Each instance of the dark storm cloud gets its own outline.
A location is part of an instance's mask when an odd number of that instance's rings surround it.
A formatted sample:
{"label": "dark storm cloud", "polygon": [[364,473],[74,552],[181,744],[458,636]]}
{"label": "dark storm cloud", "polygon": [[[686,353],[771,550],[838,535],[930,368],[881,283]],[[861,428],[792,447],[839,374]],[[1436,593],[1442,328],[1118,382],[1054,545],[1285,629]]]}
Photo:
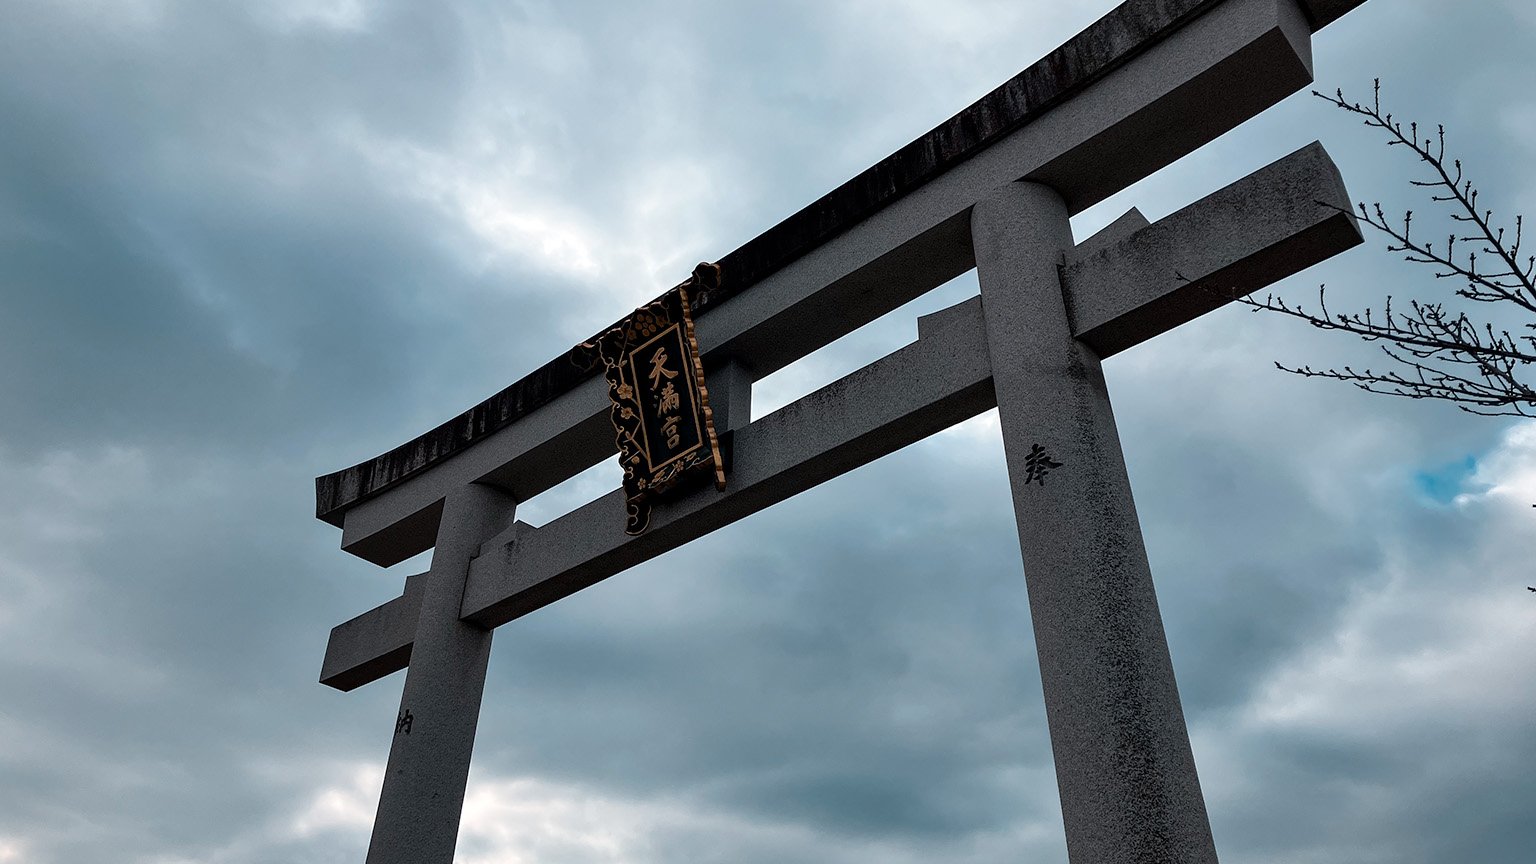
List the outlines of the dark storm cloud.
{"label": "dark storm cloud", "polygon": [[[264,29],[233,7],[196,3],[138,38],[104,39],[70,52],[49,48],[71,35],[69,18],[32,20],[8,30],[2,101],[10,130],[3,142],[3,206],[13,230],[0,274],[12,303],[4,349],[15,399],[38,410],[8,415],[7,441],[45,443],[86,434],[139,441],[163,434],[250,444],[280,440],[299,416],[324,425],[348,414],[358,393],[445,383],[430,370],[438,363],[462,312],[442,300],[474,296],[483,313],[499,312],[515,334],[522,320],[539,317],[538,283],[515,270],[494,275],[519,281],[524,292],[514,307],[492,283],[446,255],[441,229],[424,231],[417,202],[379,183],[347,139],[349,129],[429,147],[456,133],[467,51],[453,17],[406,6],[374,21],[368,32],[307,39]],[[528,365],[538,354],[513,350],[513,357]],[[510,371],[478,380],[488,390]],[[544,291],[561,287],[545,277]]]}
{"label": "dark storm cloud", "polygon": [[[558,776],[598,777],[636,794],[659,787],[775,819],[791,819],[834,832],[898,834],[955,833],[1009,821],[1019,801],[992,763],[999,744],[1039,759],[1045,743],[1039,717],[1026,712],[1040,701],[1018,568],[996,567],[997,553],[1009,546],[1006,487],[996,481],[996,465],[962,465],[963,478],[979,487],[970,505],[912,495],[940,478],[914,453],[893,457],[903,470],[859,474],[812,493],[799,512],[761,514],[701,545],[619,577],[564,608],[545,610],[498,638],[511,691],[492,716],[527,716],[516,707],[535,697],[545,702],[538,728],[491,726],[483,742],[489,759]],[[853,524],[830,522],[824,512],[846,512]],[[738,586],[721,598],[721,581]]]}
{"label": "dark storm cloud", "polygon": [[[319,555],[333,544],[308,518],[310,477],[354,455],[358,435],[387,447],[408,434],[378,423],[402,396],[450,414],[541,357],[519,340],[485,328],[466,346],[464,318],[499,314],[513,333],[540,314],[537,287],[558,291],[561,281],[516,267],[476,272],[452,253],[455,226],[423,227],[419,202],[379,184],[342,133],[353,127],[430,147],[456,132],[466,49],[451,17],[403,6],[364,34],[297,35],[275,32],[233,7],[187,3],[141,29],[74,17],[75,7],[25,6],[0,31],[0,292],[6,307],[0,319],[0,440],[13,474],[6,509],[22,516],[1,563],[13,612],[6,641],[36,647],[0,671],[7,692],[26,695],[5,711],[11,737],[0,835],[22,836],[28,860],[135,860],[171,853],[202,858],[289,812],[321,779],[294,762],[294,722],[312,726],[298,746],[348,744],[350,733],[318,724],[328,693],[292,684],[311,680],[327,626],[351,612],[333,601]],[[80,535],[55,537],[43,529],[62,520],[80,524]],[[71,492],[55,508],[43,495],[62,482]],[[514,304],[501,282],[520,279],[523,291]]]}
{"label": "dark storm cloud", "polygon": [[[663,6],[500,4],[93,4],[23,4],[0,30],[0,494],[0,636],[15,648],[0,665],[0,760],[0,855],[40,861],[328,861],[360,858],[401,676],[341,695],[313,683],[328,627],[397,593],[401,579],[337,553],[335,531],[312,520],[311,477],[373,455],[460,411],[914,137],[1101,14],[1103,5]],[[461,859],[757,861],[1065,858],[1026,600],[996,427],[983,417],[512,624],[497,635]],[[1226,860],[1519,861],[1531,838],[1516,802],[1531,800],[1528,689],[1516,626],[1492,602],[1529,546],[1490,487],[1527,465],[1504,426],[1281,377],[1268,361],[1349,362],[1356,347],[1231,309],[1114,358],[1106,367],[1219,845]],[[1503,82],[1530,78],[1518,6],[1481,6],[1450,20],[1436,4],[1377,0],[1318,36],[1319,82],[1365,93],[1375,73],[1410,103],[1441,106],[1486,175],[1533,189],[1521,124],[1536,111]],[[1155,218],[1321,136],[1358,198],[1388,197],[1402,170],[1311,97],[1298,97],[1079,219],[1080,237],[1134,203]],[[909,307],[761,386],[762,403],[790,398],[913,338]],[[1505,473],[1467,479],[1468,503],[1423,500],[1413,478],[1466,457]],[[1361,250],[1289,284],[1367,286],[1404,277]],[[1453,68],[1423,61],[1446,43],[1478,39],[1484,48]],[[617,482],[609,475],[563,493],[571,506]]]}

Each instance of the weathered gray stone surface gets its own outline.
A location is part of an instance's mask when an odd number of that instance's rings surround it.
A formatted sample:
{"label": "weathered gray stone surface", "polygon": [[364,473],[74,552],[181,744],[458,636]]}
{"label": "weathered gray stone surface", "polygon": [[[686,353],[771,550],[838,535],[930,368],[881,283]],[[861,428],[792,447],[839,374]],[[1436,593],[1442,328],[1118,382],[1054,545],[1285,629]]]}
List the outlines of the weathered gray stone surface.
{"label": "weathered gray stone surface", "polygon": [[727,362],[706,369],[706,383],[716,434],[723,434],[747,425],[751,422],[751,392],[753,381],[752,373],[739,361],[728,358]]}
{"label": "weathered gray stone surface", "polygon": [[466,619],[488,627],[499,625],[920,439],[991,407],[990,378],[980,325],[978,300],[973,299],[922,319],[918,341],[734,432],[734,464],[726,494],[707,489],[654,508],[649,529],[640,536],[625,535],[621,519],[623,490],[617,490],[539,528],[522,523],[490,541],[472,569],[462,611]]}
{"label": "weathered gray stone surface", "polygon": [[[788,249],[761,257],[779,262],[751,277],[740,277],[729,303],[709,298],[698,318],[698,336],[708,358],[733,357],[759,378],[971,268],[968,208],[997,185],[1027,176],[1060,190],[1075,213],[1209,141],[1309,82],[1311,22],[1293,0],[1138,0],[1122,6],[977,104],[860,177],[882,177],[896,165],[927,166],[899,170],[899,197],[883,193],[859,206],[836,204],[845,190],[878,187],[858,178],[782,224],[805,220],[805,230],[773,229],[746,245]],[[599,461],[613,451],[604,429],[602,390],[559,358],[481,405],[406,445],[349,469],[317,479],[317,516],[346,528],[346,549],[383,565],[426,549],[438,517],[431,509],[446,490],[469,480],[497,483],[522,500]],[[525,426],[545,426],[544,437],[502,433]],[[398,491],[396,500],[368,509],[369,500]],[[548,409],[563,420],[542,424],[535,418]],[[452,476],[432,477],[441,465],[454,465]],[[1052,91],[1043,83],[1055,80],[1065,89]]]}
{"label": "weathered gray stone surface", "polygon": [[345,692],[407,667],[409,663],[421,607],[422,595],[429,573],[407,576],[402,595],[332,629],[319,682]]}
{"label": "weathered gray stone surface", "polygon": [[1133,207],[1096,233],[1078,244],[1066,253],[1067,263],[1085,259],[1124,240],[1150,224],[1138,208]]}
{"label": "weathered gray stone surface", "polygon": [[[462,613],[488,626],[503,623],[775,502],[850,467],[838,459],[851,442],[859,442],[868,458],[891,451],[995,405],[975,299],[919,320],[919,341],[742,429],[737,423],[751,410],[738,402],[747,375],[741,368],[714,373],[710,384],[729,391],[727,428],[733,428],[733,469],[726,494],[705,490],[655,511],[652,530],[636,539],[622,533],[617,490],[539,529],[523,524],[493,540],[473,566]],[[1074,336],[1092,342],[1102,327],[1119,322],[1139,340],[1154,334],[1157,323],[1172,327],[1182,316],[1163,313],[1162,303],[1191,290],[1174,272],[1199,281],[1239,272],[1244,290],[1255,290],[1298,269],[1283,252],[1294,242],[1302,245],[1297,254],[1328,256],[1360,243],[1354,226],[1317,202],[1344,195],[1333,164],[1319,145],[1311,145],[1148,227],[1139,212],[1124,217],[1069,252],[1062,276],[1070,307],[1077,309]],[[409,580],[405,596],[334,628],[321,680],[347,690],[403,667],[409,655],[414,617]],[[1232,190],[1245,190],[1252,213],[1290,214],[1276,217],[1235,218],[1225,204]],[[1201,234],[1197,229],[1219,219],[1230,220],[1234,229]],[[886,386],[918,402],[890,398],[876,388]],[[909,389],[888,383],[911,379]],[[519,555],[515,576],[508,561]],[[912,406],[932,399],[922,411]]]}
{"label": "weathered gray stone surface", "polygon": [[431,547],[441,515],[441,503],[447,491],[476,481],[500,487],[521,501],[532,497],[616,452],[608,410],[607,384],[601,377],[589,379],[554,398],[513,425],[503,427],[477,447],[458,452],[453,459],[431,462],[432,471],[412,475],[413,480],[360,500],[344,512],[342,549],[384,567],[400,562]]}
{"label": "weathered gray stone surface", "polygon": [[1292,274],[1363,242],[1341,176],[1321,144],[1317,141],[1150,225],[1094,250],[1074,250],[1062,277],[1068,285],[1068,312],[1077,337],[1107,357]]}
{"label": "weathered gray stone surface", "polygon": [[431,570],[418,579],[419,615],[397,722],[367,858],[368,864],[449,864],[453,859],[493,632],[460,620],[459,613],[468,567],[485,539],[512,523],[517,502],[497,489],[476,485],[453,491],[445,501],[443,526],[436,541]]}
{"label": "weathered gray stone surface", "polygon": [[[1135,210],[1074,248],[1068,217],[1200,146],[1312,80],[1310,33],[1364,0],[1131,0],[959,115],[721,260],[726,285],[696,296],[697,332],[731,469],[729,490],[702,489],[656,506],[647,534],[624,534],[620,490],[538,528],[514,521],[515,505],[614,453],[605,383],[561,357],[466,414],[374,460],[317,480],[317,516],[343,528],[343,549],[387,565],[436,545],[431,571],[407,579],[402,596],[333,629],[321,675],[324,684],[347,690],[406,666],[408,671],[368,859],[370,863],[452,861],[493,628],[998,404],[1071,859],[1076,864],[1216,861],[1100,360],[1361,241],[1338,173],[1319,145],[1310,146],[1152,225]],[[749,422],[751,383],[974,266],[978,267],[982,295],[919,320],[917,341],[755,422]]]}
{"label": "weathered gray stone surface", "polygon": [[1039,184],[1017,183],[975,207],[972,218],[983,311],[1033,624],[1070,860],[1075,864],[1215,863],[1216,855],[1189,743],[1139,525],[1099,358],[1073,335],[1057,264],[1073,246],[1066,204],[1053,190]]}

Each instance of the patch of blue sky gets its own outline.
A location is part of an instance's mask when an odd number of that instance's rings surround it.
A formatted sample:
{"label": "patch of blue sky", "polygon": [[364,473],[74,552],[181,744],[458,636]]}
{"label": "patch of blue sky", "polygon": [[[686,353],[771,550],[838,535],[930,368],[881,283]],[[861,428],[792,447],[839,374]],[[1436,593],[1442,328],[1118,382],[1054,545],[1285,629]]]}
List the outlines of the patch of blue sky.
{"label": "patch of blue sky", "polygon": [[1443,505],[1452,503],[1458,495],[1486,488],[1486,484],[1471,482],[1478,466],[1477,458],[1470,454],[1461,459],[1416,472],[1413,479],[1415,488],[1423,497],[1436,504]]}

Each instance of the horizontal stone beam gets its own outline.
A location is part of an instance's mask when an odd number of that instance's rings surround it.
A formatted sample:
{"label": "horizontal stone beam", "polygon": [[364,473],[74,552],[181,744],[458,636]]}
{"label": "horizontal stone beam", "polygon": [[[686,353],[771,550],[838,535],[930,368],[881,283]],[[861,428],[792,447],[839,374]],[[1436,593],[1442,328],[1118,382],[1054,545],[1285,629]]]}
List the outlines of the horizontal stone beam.
{"label": "horizontal stone beam", "polygon": [[411,655],[421,603],[422,573],[407,577],[405,589],[401,596],[337,626],[331,630],[319,682],[346,692],[407,667]]}
{"label": "horizontal stone beam", "polygon": [[1361,243],[1363,239],[1351,211],[1351,201],[1337,168],[1320,143],[1315,142],[1158,221],[1081,255],[1072,255],[1061,276],[1076,337],[1094,349],[1103,359]]}
{"label": "horizontal stone beam", "polygon": [[[970,206],[1002,184],[1027,177],[1058,189],[1075,213],[1212,140],[1311,81],[1310,33],[1314,26],[1296,0],[1229,0],[1198,2],[1138,2],[1122,6],[1051,57],[1074,82],[1068,95],[1023,75],[870,171],[916,171],[894,199],[859,178],[844,187],[869,188],[880,204],[848,211],[826,204],[826,219],[864,214],[828,233],[817,227],[814,242],[786,239],[783,226],[766,231],[798,250],[725,302],[706,303],[695,324],[706,364],[732,358],[760,378],[974,267],[968,224]],[[467,482],[489,482],[524,500],[614,453],[600,379],[578,382],[557,371],[563,357],[450,423],[367,463],[317,479],[317,516],[344,527],[344,548],[385,566],[430,548],[438,525],[434,510],[448,490]],[[995,130],[975,140],[968,137],[971,126]],[[1117,59],[1099,66],[1096,51]],[[784,224],[810,224],[798,214]]]}
{"label": "horizontal stone beam", "polygon": [[434,466],[430,472],[415,477],[412,481],[360,501],[344,513],[341,548],[380,566],[388,567],[433,547],[446,491],[471,483],[485,483],[502,488],[519,500],[527,500],[616,452],[605,378],[599,377],[586,380],[478,445]]}
{"label": "horizontal stone beam", "polygon": [[462,616],[487,628],[497,626],[825,481],[924,438],[993,406],[990,371],[978,297],[919,320],[919,340],[735,432],[733,444],[733,469],[726,495],[707,488],[655,507],[646,533],[630,537],[614,514],[623,512],[623,492],[619,489],[539,528],[520,523],[487,543],[471,566]]}
{"label": "horizontal stone beam", "polygon": [[[471,566],[463,607],[464,617],[494,627],[906,445],[992,407],[990,372],[978,296],[918,320],[919,340],[733,433],[733,466],[726,494],[704,489],[679,500],[656,504],[646,533],[631,537],[612,516],[623,511],[623,490],[615,490],[539,528],[520,521],[484,545]],[[323,667],[321,682],[347,691],[403,667],[408,661],[419,600],[413,598],[408,579],[406,594],[332,629]]]}
{"label": "horizontal stone beam", "polygon": [[[617,490],[543,527],[518,525],[489,544],[472,566],[463,614],[483,626],[496,626],[993,406],[989,366],[979,316],[970,318],[970,300],[920,324],[919,341],[738,432],[730,494],[699,492],[653,514],[651,530],[637,538],[626,536],[614,514],[622,512],[622,492]],[[1132,231],[1140,214],[1122,222],[1129,234],[1117,240],[1092,238],[1061,275],[1077,337],[1107,356],[1346,249],[1361,242],[1337,168],[1319,143],[1315,142],[1153,224]],[[1205,289],[1205,283],[1219,283],[1226,292]]]}
{"label": "horizontal stone beam", "polygon": [[[707,489],[655,508],[649,531],[635,538],[622,533],[623,492],[619,489],[541,527],[518,523],[484,545],[471,566],[462,615],[488,628],[510,621],[614,574],[994,406],[991,371],[978,297],[918,319],[919,340],[735,432],[729,489],[723,494]],[[1192,304],[1213,308],[1217,303],[1173,275],[1176,271],[1198,281],[1231,274],[1248,291],[1301,269],[1288,255],[1317,260],[1361,242],[1354,224],[1321,202],[1348,201],[1333,165],[1320,145],[1313,144],[1151,225],[1135,210],[1074,249],[1063,271],[1063,291],[1077,302],[1074,332],[1079,338],[1122,347],[1181,321]],[[408,660],[415,619],[408,580],[406,595],[335,628],[327,653],[322,681],[346,690],[396,670]],[[1245,196],[1252,213],[1235,213],[1232,207]],[[1202,231],[1217,222],[1228,228]]]}

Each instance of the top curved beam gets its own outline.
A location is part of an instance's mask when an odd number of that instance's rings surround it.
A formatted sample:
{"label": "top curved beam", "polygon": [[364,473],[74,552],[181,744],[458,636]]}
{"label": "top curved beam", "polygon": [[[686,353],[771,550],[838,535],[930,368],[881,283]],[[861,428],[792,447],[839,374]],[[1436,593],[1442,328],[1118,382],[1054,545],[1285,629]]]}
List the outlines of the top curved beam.
{"label": "top curved beam", "polygon": [[[1271,17],[1302,20],[1297,29],[1317,30],[1366,0],[1129,0],[964,110],[721,259],[725,288],[694,300],[702,331],[709,331],[711,312],[943,175],[1065,105],[1098,82],[1206,16],[1235,7],[1263,6]],[[1144,133],[1163,119],[1116,117],[1092,140],[1025,168],[1029,176],[1055,185],[1076,212],[1209,141],[1311,80],[1310,53],[1305,45],[1291,45],[1296,62],[1272,80],[1254,81],[1240,70],[1216,71],[1161,99],[1186,110],[1200,107],[1199,120],[1148,139]],[[374,459],[316,478],[316,517],[340,527],[347,511],[466,450],[582,385],[596,373],[563,355],[448,422]],[[835,328],[850,330],[923,292],[912,290],[872,298],[856,272],[842,275],[843,289],[798,307],[850,303],[846,320],[806,330],[799,344],[765,347],[762,333],[741,331],[730,337],[758,377],[843,334]],[[967,206],[915,231],[922,246],[945,245],[946,255],[923,254],[929,270],[920,281],[936,285],[972,266],[968,241],[950,237],[945,225],[968,210]],[[893,244],[880,261],[889,265],[918,251],[910,235]],[[582,450],[605,446],[586,426],[569,428],[571,443]],[[1132,141],[1152,153],[1121,162],[1108,158]],[[407,507],[400,521],[433,522],[429,505]],[[1245,81],[1244,93],[1230,88],[1233,74]],[[1213,104],[1211,89],[1222,87],[1220,104]]]}

